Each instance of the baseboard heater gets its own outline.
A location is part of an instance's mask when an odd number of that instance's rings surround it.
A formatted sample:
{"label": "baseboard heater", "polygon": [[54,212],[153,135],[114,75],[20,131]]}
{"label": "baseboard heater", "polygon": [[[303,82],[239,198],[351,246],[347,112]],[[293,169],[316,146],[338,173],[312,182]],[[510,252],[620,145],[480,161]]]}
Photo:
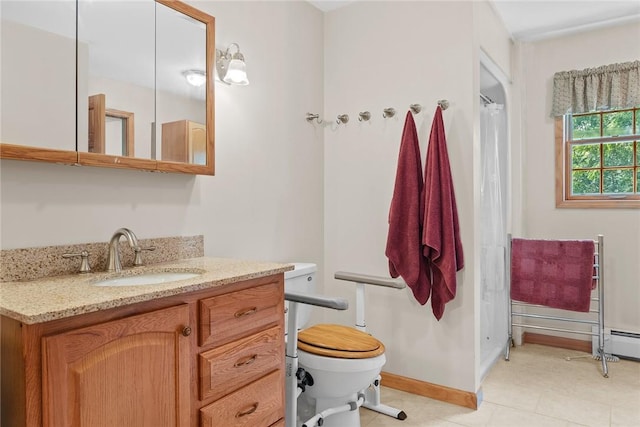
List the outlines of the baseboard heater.
{"label": "baseboard heater", "polygon": [[[605,353],[614,355],[625,358],[630,358],[640,360],[640,333],[627,332],[623,331],[611,330],[609,331],[605,330],[605,338],[604,349]],[[592,351],[593,355],[597,355],[597,339],[592,339]]]}

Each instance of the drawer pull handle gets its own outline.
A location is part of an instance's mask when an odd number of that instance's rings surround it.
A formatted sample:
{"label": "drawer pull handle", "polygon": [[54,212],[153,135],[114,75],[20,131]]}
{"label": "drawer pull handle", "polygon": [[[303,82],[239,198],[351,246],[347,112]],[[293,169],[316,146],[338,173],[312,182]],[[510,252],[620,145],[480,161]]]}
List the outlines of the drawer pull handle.
{"label": "drawer pull handle", "polygon": [[234,315],[235,318],[238,318],[249,315],[254,314],[257,312],[257,307],[252,307],[250,308],[237,311]]}
{"label": "drawer pull handle", "polygon": [[237,361],[234,365],[235,369],[236,368],[249,365],[256,361],[256,360],[258,356],[257,354],[253,354],[253,355],[243,359]]}
{"label": "drawer pull handle", "polygon": [[185,326],[182,331],[182,335],[186,337],[190,335],[192,331],[191,327],[187,326]]}
{"label": "drawer pull handle", "polygon": [[239,412],[235,415],[236,418],[240,418],[251,414],[255,412],[257,409],[259,404],[256,402],[247,409]]}

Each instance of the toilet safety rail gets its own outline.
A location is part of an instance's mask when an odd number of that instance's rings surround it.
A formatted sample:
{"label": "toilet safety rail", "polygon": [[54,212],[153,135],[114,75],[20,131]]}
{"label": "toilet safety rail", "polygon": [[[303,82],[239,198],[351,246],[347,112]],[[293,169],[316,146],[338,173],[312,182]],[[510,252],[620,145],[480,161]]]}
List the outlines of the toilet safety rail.
{"label": "toilet safety rail", "polygon": [[406,287],[406,283],[400,278],[395,278],[397,279],[355,273],[339,271],[335,273],[335,279],[349,281],[357,283],[369,284],[399,289],[403,289]]}
{"label": "toilet safety rail", "polygon": [[326,297],[318,295],[308,294],[302,294],[286,291],[285,294],[285,300],[292,302],[301,303],[316,306],[340,310],[344,310],[348,309],[348,301],[342,298],[332,297]]}
{"label": "toilet safety rail", "polygon": [[[350,272],[339,271],[334,274],[335,279],[353,282],[356,284],[356,329],[366,332],[365,309],[365,285],[373,285],[398,289],[405,289],[406,283],[400,278],[390,278]],[[364,391],[365,399],[363,406],[369,409],[389,416],[401,420],[408,418],[404,411],[382,404],[380,400],[380,386],[381,378],[379,375],[372,385]]]}
{"label": "toilet safety rail", "polygon": [[364,303],[365,301],[365,285],[375,285],[384,287],[388,287],[396,289],[403,289],[406,287],[406,283],[400,278],[396,279],[349,272],[339,271],[334,274],[335,279],[353,282],[356,283],[356,328],[362,331],[366,331],[365,311]]}
{"label": "toilet safety rail", "polygon": [[286,410],[285,417],[286,427],[296,427],[297,405],[297,399],[302,390],[298,386],[297,380],[298,366],[297,344],[298,338],[297,312],[299,304],[309,304],[315,306],[340,310],[344,310],[348,309],[348,300],[336,297],[327,297],[319,295],[309,294],[301,294],[287,291],[285,294],[285,300],[290,302],[289,307],[288,316],[287,332],[285,374],[285,396]]}

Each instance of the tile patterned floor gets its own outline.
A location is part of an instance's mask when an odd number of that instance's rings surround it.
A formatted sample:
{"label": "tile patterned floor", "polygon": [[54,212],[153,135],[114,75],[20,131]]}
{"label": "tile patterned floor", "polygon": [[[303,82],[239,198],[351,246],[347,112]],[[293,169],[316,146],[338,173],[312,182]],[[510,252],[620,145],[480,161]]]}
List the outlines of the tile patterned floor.
{"label": "tile patterned floor", "polygon": [[[477,411],[388,388],[382,388],[382,403],[402,409],[409,415],[407,420],[401,421],[361,408],[361,427],[423,427],[430,426],[453,427],[467,426],[514,427],[640,427],[640,362],[622,360],[616,363],[609,363],[609,378],[604,378],[600,373],[600,363],[584,353],[532,344],[526,344],[513,350],[509,362],[500,359],[483,383],[484,400]],[[566,361],[565,357],[588,356]]]}

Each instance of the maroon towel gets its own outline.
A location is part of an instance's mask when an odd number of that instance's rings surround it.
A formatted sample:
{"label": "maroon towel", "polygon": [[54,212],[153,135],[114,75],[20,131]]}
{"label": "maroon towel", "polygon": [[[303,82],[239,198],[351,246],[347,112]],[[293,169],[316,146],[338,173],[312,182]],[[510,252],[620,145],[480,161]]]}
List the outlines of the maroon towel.
{"label": "maroon towel", "polygon": [[433,313],[439,321],[444,313],[445,304],[454,298],[456,294],[456,272],[464,267],[463,249],[460,238],[458,217],[453,184],[448,156],[441,108],[437,107],[432,126],[429,142],[425,171],[425,204],[422,240],[424,256],[427,260],[428,275],[432,280],[431,302]]}
{"label": "maroon towel", "polygon": [[401,142],[394,190],[389,213],[389,229],[385,254],[389,260],[389,269],[391,277],[395,278],[401,276],[413,292],[414,296],[421,304],[425,304],[429,297],[430,290],[422,254],[421,237],[423,210],[423,186],[422,165],[416,128],[411,112],[407,114]]}
{"label": "maroon towel", "polygon": [[511,260],[511,298],[514,300],[556,308],[584,312],[589,312],[593,277],[595,243],[591,240],[550,240],[512,239]]}

